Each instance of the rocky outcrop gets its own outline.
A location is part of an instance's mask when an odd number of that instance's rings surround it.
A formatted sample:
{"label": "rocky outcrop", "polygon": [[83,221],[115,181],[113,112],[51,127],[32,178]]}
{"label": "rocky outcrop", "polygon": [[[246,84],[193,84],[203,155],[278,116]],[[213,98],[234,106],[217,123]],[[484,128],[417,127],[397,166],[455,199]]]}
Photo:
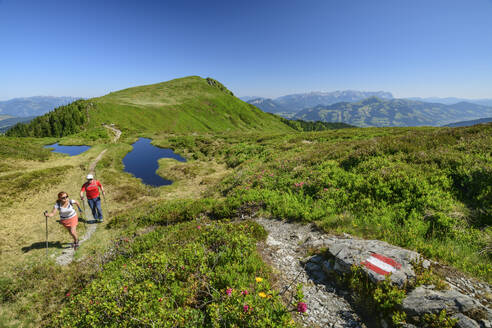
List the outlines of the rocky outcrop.
{"label": "rocky outcrop", "polygon": [[[348,273],[353,265],[360,266],[373,282],[377,282],[385,279],[386,275],[379,273],[385,269],[394,270],[391,275],[391,281],[401,287],[410,279],[415,279],[415,274],[412,263],[423,259],[418,253],[394,246],[382,241],[374,240],[365,240],[355,239],[349,236],[345,238],[331,236],[318,240],[310,240],[305,244],[309,248],[327,248],[333,260],[323,264],[323,268],[326,273],[333,271],[340,273]],[[379,256],[393,260],[393,265],[384,262],[377,258]],[[384,267],[380,270],[374,269],[377,267],[374,262],[379,262]],[[424,267],[429,267],[431,262],[423,260]],[[374,260],[373,264],[367,261]]]}
{"label": "rocky outcrop", "polygon": [[436,314],[445,309],[447,313],[458,319],[458,327],[480,327],[479,322],[488,322],[492,321],[492,311],[476,300],[455,290],[448,290],[444,291],[432,290],[433,286],[420,286],[409,293],[402,303],[402,307],[409,317],[419,318],[427,314],[433,313]]}
{"label": "rocky outcrop", "polygon": [[[270,233],[265,244],[276,251],[270,253],[269,262],[291,277],[302,276],[301,283],[312,281],[317,288],[313,291],[304,287],[306,299],[311,300],[308,313],[315,316],[310,320],[305,323],[322,323],[324,319],[318,312],[323,312],[324,306],[335,300],[340,303],[344,298],[350,301],[350,291],[335,284],[334,276],[350,273],[352,265],[360,266],[364,273],[375,283],[386,278],[386,273],[391,272],[390,281],[401,288],[412,282],[416,276],[413,265],[418,261],[426,268],[439,265],[424,259],[420,254],[376,240],[367,240],[357,239],[348,235],[338,236],[327,235],[318,231],[311,225],[302,225],[264,219],[256,219]],[[490,285],[466,277],[455,270],[445,278],[449,285],[449,290],[438,290],[432,285],[420,286],[410,291],[403,301],[401,308],[407,315],[407,327],[419,326],[420,320],[425,314],[438,314],[444,309],[449,316],[457,320],[457,327],[467,328],[484,327],[492,327],[492,312],[488,298],[490,294]],[[356,312],[345,302],[337,313],[344,313],[343,306],[352,317],[357,318]],[[390,320],[381,320],[381,314],[373,314],[377,319],[376,326],[390,326]],[[323,253],[302,258],[302,254],[317,250]],[[337,297],[322,295],[327,291],[335,292]],[[319,293],[315,298],[311,293]],[[358,318],[353,324],[360,322]],[[299,272],[299,263],[302,268]]]}

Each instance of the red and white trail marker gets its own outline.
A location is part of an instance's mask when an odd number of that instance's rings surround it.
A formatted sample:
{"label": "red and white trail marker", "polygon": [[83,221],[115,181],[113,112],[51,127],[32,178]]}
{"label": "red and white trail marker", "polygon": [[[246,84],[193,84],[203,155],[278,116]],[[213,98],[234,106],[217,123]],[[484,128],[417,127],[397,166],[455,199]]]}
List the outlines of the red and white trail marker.
{"label": "red and white trail marker", "polygon": [[401,268],[401,264],[397,262],[392,259],[376,253],[373,253],[367,260],[362,263],[365,267],[372,271],[382,275],[387,275],[396,271]]}

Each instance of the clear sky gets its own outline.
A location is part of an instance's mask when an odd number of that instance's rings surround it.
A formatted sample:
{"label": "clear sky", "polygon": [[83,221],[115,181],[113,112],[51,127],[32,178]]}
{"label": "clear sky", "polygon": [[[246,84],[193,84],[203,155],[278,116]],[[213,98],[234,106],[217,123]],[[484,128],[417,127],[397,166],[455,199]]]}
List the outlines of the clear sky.
{"label": "clear sky", "polygon": [[157,1],[135,0],[0,0],[0,99],[39,95],[92,97],[128,87],[159,82],[190,75],[209,76],[221,81],[238,96],[259,96],[274,97],[291,93],[352,89],[370,91],[383,90],[392,92],[397,97],[424,96],[449,96],[475,98],[492,98],[492,0],[231,0],[225,1],[203,0],[167,0]]}

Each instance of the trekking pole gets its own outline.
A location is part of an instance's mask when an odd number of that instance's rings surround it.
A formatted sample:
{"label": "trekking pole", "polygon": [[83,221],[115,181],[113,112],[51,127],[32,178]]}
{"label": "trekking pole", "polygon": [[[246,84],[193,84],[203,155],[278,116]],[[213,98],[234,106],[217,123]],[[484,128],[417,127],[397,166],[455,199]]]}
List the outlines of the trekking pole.
{"label": "trekking pole", "polygon": [[[86,220],[87,220],[87,214],[85,204],[85,202],[83,198],[81,198],[81,200],[83,207],[83,211],[85,216],[85,220]],[[85,225],[85,221],[84,220],[84,227],[86,227]]]}
{"label": "trekking pole", "polygon": [[43,211],[45,212],[43,213],[45,217],[46,225],[46,257],[48,257],[48,230],[47,211]]}
{"label": "trekking pole", "polygon": [[105,207],[107,206],[105,197],[105,193],[102,193],[103,198],[103,202],[104,208],[106,208],[106,219],[108,219],[108,215],[109,215],[108,213],[109,209],[107,208]]}

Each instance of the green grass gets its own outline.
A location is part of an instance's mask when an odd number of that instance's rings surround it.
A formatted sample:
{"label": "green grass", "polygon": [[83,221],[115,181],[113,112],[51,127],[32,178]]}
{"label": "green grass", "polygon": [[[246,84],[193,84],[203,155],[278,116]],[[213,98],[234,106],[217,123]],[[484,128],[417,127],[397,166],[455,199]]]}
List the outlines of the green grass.
{"label": "green grass", "polygon": [[283,123],[280,118],[265,113],[253,106],[242,101],[220,88],[209,84],[207,80],[196,76],[192,76],[157,84],[131,88],[111,93],[105,96],[89,100],[95,105],[90,111],[91,121],[90,125],[95,128],[103,123],[114,123],[125,132],[135,134],[150,132],[172,132],[176,133],[197,132],[217,132],[258,130],[259,131],[288,131],[292,129]]}
{"label": "green grass", "polygon": [[11,137],[0,136],[0,161],[7,159],[13,159],[36,160],[44,161],[51,157],[51,151],[47,149],[41,148],[40,145],[54,143],[56,139],[50,138],[46,138],[42,139],[38,138],[23,138],[23,139]]}

